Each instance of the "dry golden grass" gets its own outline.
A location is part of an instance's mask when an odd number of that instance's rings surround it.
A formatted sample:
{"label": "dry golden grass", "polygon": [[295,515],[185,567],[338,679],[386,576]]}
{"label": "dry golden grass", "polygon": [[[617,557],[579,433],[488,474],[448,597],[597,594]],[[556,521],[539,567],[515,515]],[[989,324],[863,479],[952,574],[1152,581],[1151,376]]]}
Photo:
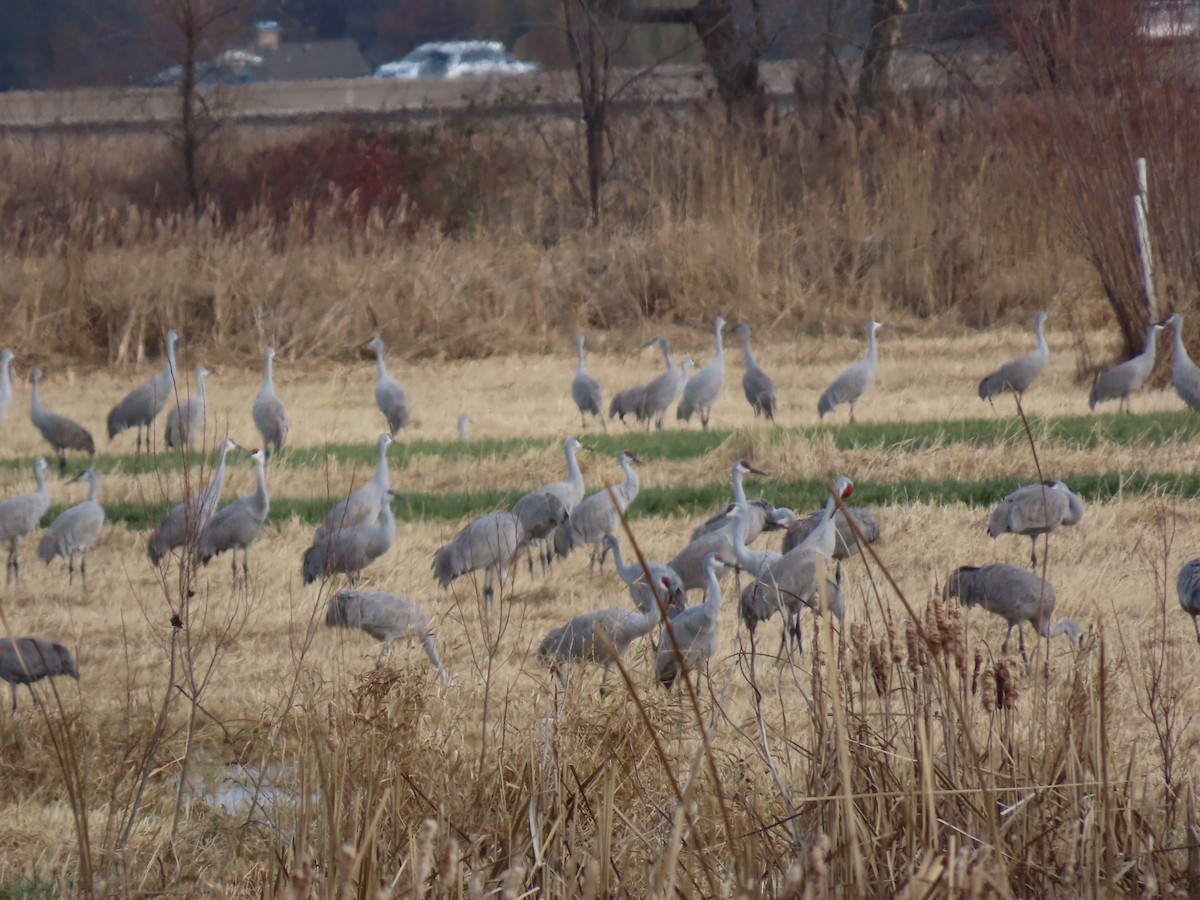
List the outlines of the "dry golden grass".
{"label": "dry golden grass", "polygon": [[[431,555],[456,526],[402,521],[393,549],[367,571],[366,584],[417,599],[429,613],[454,685],[443,689],[417,648],[396,647],[386,667],[375,669],[378,645],[364,634],[323,628],[324,604],[334,586],[302,586],[298,563],[311,531],[296,521],[272,522],[252,553],[250,589],[231,591],[226,557],[191,578],[157,580],[144,557],[142,534],[112,526],[91,558],[91,592],[69,589],[60,563],[47,571],[24,543],[22,580],[2,600],[9,629],[63,638],[78,649],[82,681],[57,683],[63,706],[44,717],[23,693],[18,714],[1,722],[0,885],[33,882],[67,893],[85,893],[74,819],[50,740],[67,729],[69,754],[83,765],[92,869],[97,893],[335,896],[344,884],[366,897],[382,882],[405,894],[471,895],[508,884],[553,896],[634,893],[824,894],[823,886],[882,897],[931,885],[943,895],[983,895],[979,883],[1022,894],[1122,893],[1156,880],[1162,890],[1186,891],[1192,872],[1184,846],[1196,754],[1193,630],[1173,599],[1173,575],[1200,542],[1200,503],[1141,497],[1090,507],[1082,524],[1051,537],[1048,566],[1062,616],[1077,618],[1088,631],[1079,656],[1061,639],[1039,643],[1012,710],[984,710],[984,670],[1000,657],[1003,624],[979,609],[968,614],[963,677],[948,649],[944,678],[929,663],[915,674],[900,651],[880,699],[866,649],[850,638],[856,625],[887,648],[889,626],[902,645],[906,608],[877,565],[857,558],[846,567],[847,622],[833,635],[805,613],[806,650],[793,667],[774,662],[778,618],[760,630],[753,677],[761,696],[761,733],[732,587],[723,595],[720,654],[699,692],[699,712],[713,750],[707,758],[690,700],[657,688],[645,641],[626,657],[632,691],[613,673],[608,696],[598,697],[599,673],[579,668],[564,693],[534,655],[545,632],[584,610],[627,603],[611,567],[589,579],[583,552],[531,579],[522,563],[486,625],[472,578],[439,592],[429,572]],[[458,411],[473,415],[473,436],[566,436],[578,425],[566,388],[573,364],[567,352],[440,363],[395,359],[391,370],[408,388],[422,437],[452,440]],[[846,471],[862,484],[905,478],[1037,477],[1024,446],[838,452],[829,441],[768,443],[740,396],[737,350],[714,421],[748,429],[698,461],[648,464],[643,484],[705,483],[726,477],[730,458],[749,444],[758,463],[786,478]],[[980,413],[973,385],[992,364],[1027,348],[1027,328],[945,335],[904,319],[880,336],[880,380],[858,411],[863,420],[947,419]],[[988,539],[980,509],[914,504],[877,509],[886,534],[877,552],[919,618],[955,565],[1028,559],[1025,538]],[[371,405],[372,364],[309,365],[277,360],[278,389],[291,408],[296,445],[372,441],[382,421]],[[758,359],[776,375],[786,424],[813,424],[817,391],[862,349],[857,325],[839,337],[800,343],[759,340]],[[421,456],[392,478],[398,490],[531,486],[562,476],[561,450],[445,464]],[[45,403],[101,431],[107,407],[147,372],[58,369],[45,387]],[[176,788],[186,758],[189,785],[217,784],[233,762],[276,772],[283,798],[252,814],[221,812],[188,791],[175,835]],[[1195,446],[1068,450],[1039,447],[1044,471],[1188,470]],[[1052,366],[1026,400],[1037,414],[1082,412],[1086,393],[1074,380],[1068,338],[1052,330]],[[217,422],[246,444],[255,442],[248,411],[259,376],[230,366],[209,388]],[[652,375],[658,362],[624,353],[652,332],[599,340],[588,364],[608,389]],[[320,495],[350,482],[349,466],[271,471],[276,496]],[[668,559],[694,523],[670,518],[638,521],[635,534],[648,559]],[[178,635],[176,684],[160,741],[151,737],[167,684],[172,615],[190,588],[191,625]],[[6,452],[23,457],[42,450],[19,394],[5,429]],[[104,480],[105,498],[179,493],[178,483],[117,475]],[[188,657],[200,668],[216,655],[188,747]],[[1165,755],[1147,713],[1149,685],[1176,731]],[[120,838],[149,746],[145,793],[123,850]],[[706,358],[711,346],[703,332],[671,331],[672,344]],[[1149,391],[1134,400],[1138,410],[1178,407],[1173,394]],[[236,463],[225,496],[250,490],[252,467]],[[616,475],[611,460],[586,460],[588,483]],[[4,494],[27,489],[28,472],[4,472]],[[1175,801],[1164,802],[1164,759],[1171,763]],[[1158,653],[1169,665],[1150,681]]]}

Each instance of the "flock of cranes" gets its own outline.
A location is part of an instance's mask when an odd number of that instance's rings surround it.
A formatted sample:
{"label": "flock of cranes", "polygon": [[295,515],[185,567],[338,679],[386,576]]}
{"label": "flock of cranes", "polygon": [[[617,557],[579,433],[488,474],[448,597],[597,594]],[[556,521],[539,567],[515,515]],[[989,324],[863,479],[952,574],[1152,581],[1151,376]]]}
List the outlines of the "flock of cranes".
{"label": "flock of cranes", "polygon": [[[574,436],[563,442],[567,477],[529,491],[514,506],[470,521],[433,555],[432,576],[444,590],[471,573],[483,573],[483,596],[489,605],[524,553],[533,576],[535,555],[544,573],[579,547],[590,547],[592,573],[612,554],[616,572],[628,589],[630,606],[587,611],[548,633],[538,654],[559,676],[576,662],[599,662],[608,670],[640,636],[655,638],[655,676],[669,688],[685,670],[704,669],[716,651],[723,583],[732,570],[753,577],[738,597],[737,618],[751,636],[778,611],[783,619],[779,655],[802,652],[800,618],[806,608],[844,618],[847,603],[841,589],[842,563],[881,537],[880,524],[871,511],[846,505],[855,487],[848,477],[835,478],[824,507],[804,514],[746,495],[743,478],[767,474],[743,458],[732,463],[730,504],[699,525],[669,561],[623,558],[620,548],[621,517],[638,496],[641,459],[626,449],[616,459],[624,479],[588,495],[577,456],[585,445]],[[388,428],[378,438],[375,476],[329,510],[300,561],[305,584],[344,575],[350,584],[331,598],[326,616],[329,627],[360,628],[389,646],[400,636],[418,638],[443,682],[450,682],[422,608],[396,593],[360,590],[355,584],[364,570],[391,549],[396,533],[387,449],[410,420],[407,393],[386,369],[384,342],[377,336],[365,346],[374,353],[377,370],[374,398]],[[268,460],[288,445],[289,415],[273,384],[274,348],[266,348],[264,381],[251,409],[263,446],[249,453],[256,464],[255,492],[220,506],[228,454],[242,448],[229,436],[221,441],[211,478],[168,511],[148,538],[145,552],[155,567],[182,551],[201,564],[230,551],[233,584],[249,581],[249,551],[269,517]],[[686,422],[696,415],[707,430],[725,380],[723,317],[713,320],[714,356],[690,377],[691,357],[674,364],[665,338],[649,341],[662,352],[665,370],[651,381],[619,391],[609,405],[609,418],[629,415],[662,428],[668,411],[678,400],[677,419]],[[1052,625],[1054,587],[1033,571],[1000,563],[956,569],[946,583],[945,596],[985,608],[1018,630],[1024,656],[1024,622],[1045,638],[1065,634],[1077,645],[1083,630],[1070,619]],[[1003,499],[988,518],[990,536],[1010,533],[1031,538],[1031,565],[1037,569],[1037,537],[1081,522],[1084,504],[1061,480],[1022,487]],[[1124,407],[1153,371],[1157,331],[1171,326],[1176,340],[1174,386],[1190,407],[1200,409],[1200,374],[1183,349],[1179,315],[1149,326],[1145,352],[1097,377],[1088,402],[1119,399]],[[73,480],[88,482],[88,498],[60,514],[39,539],[38,555],[46,564],[63,557],[72,585],[77,556],[83,588],[87,590],[87,555],[105,525],[97,472],[89,467]],[[109,439],[129,428],[137,429],[137,452],[150,451],[153,423],[177,393],[176,331],[168,331],[163,370],[125,396],[107,416]],[[50,505],[45,458],[34,461],[35,491],[0,500],[0,541],[9,542],[6,582],[19,581],[19,543],[36,530]],[[73,656],[59,643],[31,637],[0,642],[0,677],[15,686],[52,674],[78,675]],[[867,323],[867,353],[830,383],[816,404],[821,417],[846,404],[853,422],[855,406],[871,386],[878,365],[877,322]],[[1044,312],[1037,315],[1035,349],[1001,366],[978,384],[981,400],[1029,390],[1048,362]],[[65,451],[95,452],[93,437],[81,425],[41,405],[42,371],[31,373],[31,420],[66,468]],[[195,368],[195,393],[176,402],[167,417],[166,444],[170,450],[197,444],[206,426],[205,379],[214,373],[202,365]],[[755,414],[773,421],[779,408],[775,385],[752,355],[750,328],[743,323],[733,329],[742,337],[743,391]],[[602,385],[586,371],[584,338],[576,335],[577,366],[569,388],[584,425],[590,415],[604,424]],[[1178,573],[1179,602],[1192,616],[1200,639],[1200,559]],[[0,419],[12,406],[11,353],[0,353]],[[783,531],[779,550],[751,548],[761,534]],[[458,421],[460,439],[467,441],[465,413]],[[689,606],[688,591],[702,591],[702,600]]]}

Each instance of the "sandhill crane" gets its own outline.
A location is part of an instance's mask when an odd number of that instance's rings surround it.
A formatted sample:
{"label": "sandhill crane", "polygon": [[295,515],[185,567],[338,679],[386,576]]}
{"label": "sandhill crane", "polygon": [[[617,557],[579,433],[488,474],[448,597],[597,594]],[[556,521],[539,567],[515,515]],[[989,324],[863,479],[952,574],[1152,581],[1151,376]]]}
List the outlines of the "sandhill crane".
{"label": "sandhill crane", "polygon": [[176,346],[179,336],[174,330],[168,330],[165,337],[165,364],[161,372],[126,395],[110,412],[107,419],[107,432],[110,440],[129,427],[137,427],[137,453],[140,457],[142,443],[142,428],[146,431],[146,451],[151,452],[151,428],[154,421],[176,389]]}
{"label": "sandhill crane", "polygon": [[1174,346],[1174,355],[1172,377],[1172,382],[1177,394],[1189,408],[1200,411],[1200,370],[1190,358],[1183,341],[1181,316],[1176,312],[1161,323],[1173,328]]}
{"label": "sandhill crane", "polygon": [[602,550],[605,535],[616,530],[620,524],[620,516],[636,498],[640,485],[638,475],[632,466],[645,464],[632,451],[624,450],[618,458],[626,479],[623,484],[613,486],[611,498],[607,487],[587,497],[571,511],[569,522],[555,531],[554,542],[555,554],[564,558],[576,547],[585,544],[593,545],[589,571],[593,571],[599,553],[601,568],[607,551]]}
{"label": "sandhill crane", "polygon": [[1007,621],[1008,629],[1000,652],[1007,655],[1012,628],[1018,629],[1020,653],[1028,665],[1022,625],[1028,621],[1040,636],[1052,638],[1066,632],[1074,648],[1078,649],[1082,632],[1080,625],[1072,620],[1063,620],[1051,627],[1049,623],[1055,607],[1056,599],[1053,586],[1034,573],[1008,563],[995,563],[979,567],[963,566],[951,573],[943,590],[943,598],[956,597],[968,608],[978,605]]}
{"label": "sandhill crane", "polygon": [[360,590],[347,588],[338,592],[329,600],[325,625],[331,628],[353,628],[360,629],[382,643],[378,663],[382,662],[391,649],[394,641],[399,638],[414,638],[420,641],[425,652],[436,670],[443,685],[451,684],[451,679],[438,654],[426,614],[418,604],[408,599],[389,592]]}
{"label": "sandhill crane", "polygon": [[5,420],[11,405],[13,396],[11,376],[11,363],[15,356],[11,349],[5,348],[0,354],[0,423]]}
{"label": "sandhill crane", "polygon": [[658,346],[663,354],[666,370],[643,387],[641,402],[636,411],[638,420],[646,422],[648,429],[650,420],[654,420],[657,429],[662,430],[664,414],[674,402],[682,389],[686,375],[683,370],[671,361],[667,341],[660,336],[643,345],[642,350],[652,346]]}
{"label": "sandhill crane", "polygon": [[79,681],[79,674],[74,655],[60,642],[37,636],[25,636],[17,638],[0,638],[0,678],[10,684],[12,692],[12,713],[17,713],[17,687],[22,684],[27,685],[36,705],[40,702],[32,688],[33,683],[47,677],[65,675]]}
{"label": "sandhill crane", "polygon": [[256,463],[256,489],[254,493],[236,499],[217,511],[202,532],[196,544],[195,559],[203,565],[207,565],[212,557],[226,551],[232,551],[232,580],[236,587],[238,577],[237,562],[237,551],[241,548],[243,580],[248,582],[248,549],[257,538],[268,516],[270,507],[265,468],[267,457],[266,448],[258,448],[252,452],[251,457]]}
{"label": "sandhill crane", "polygon": [[465,448],[469,443],[468,427],[471,421],[467,413],[459,413],[457,420],[457,431],[459,443]]}
{"label": "sandhill crane", "polygon": [[37,487],[36,492],[19,495],[0,501],[0,541],[8,541],[10,546],[6,569],[6,585],[14,580],[19,581],[18,547],[21,539],[35,529],[50,507],[50,499],[45,479],[48,464],[42,456],[34,461],[34,474]]}
{"label": "sandhill crane", "polygon": [[378,371],[378,378],[375,390],[375,399],[378,407],[385,417],[392,437],[409,423],[408,401],[404,390],[387,372],[384,360],[384,345],[380,336],[376,336],[365,346],[374,349]]}
{"label": "sandhill crane", "polygon": [[206,399],[205,378],[213,372],[201,364],[195,368],[195,395],[180,400],[168,415],[166,427],[166,442],[168,448],[182,449],[186,446],[202,442],[206,424]]}
{"label": "sandhill crane", "polygon": [[435,577],[442,588],[446,588],[459,577],[481,569],[485,571],[484,599],[489,605],[494,596],[494,583],[497,578],[503,584],[518,551],[524,544],[526,537],[518,517],[510,511],[500,511],[486,515],[469,523],[450,541],[441,547],[434,555],[432,566]]}
{"label": "sandhill crane", "polygon": [[1148,326],[1144,351],[1142,353],[1111,368],[1099,376],[1093,384],[1089,397],[1089,409],[1093,410],[1100,403],[1113,399],[1119,399],[1119,409],[1124,409],[1127,413],[1131,411],[1129,401],[1130,395],[1140,389],[1152,373],[1156,358],[1156,336],[1162,325],[1156,322]]}
{"label": "sandhill crane", "polygon": [[209,483],[169,510],[152,533],[147,543],[147,555],[153,565],[157,567],[165,556],[172,550],[196,541],[215,513],[219,503],[225,477],[227,453],[240,445],[227,435],[218,447],[218,461],[216,469]]}
{"label": "sandhill crane", "polygon": [[[583,446],[577,437],[568,437],[563,445],[567,468],[567,480],[550,483],[526,494],[514,504],[513,511],[520,518],[530,544],[545,548],[539,553],[544,569],[552,562],[551,550],[554,531],[564,520],[564,512],[568,516],[585,496],[585,485],[576,454]],[[558,500],[558,506],[546,501],[547,494]],[[529,562],[532,575],[532,556]]]}
{"label": "sandhill crane", "polygon": [[751,329],[746,323],[741,323],[733,330],[741,333],[743,344],[743,357],[745,369],[742,381],[745,397],[751,406],[755,416],[762,415],[769,421],[773,421],[777,405],[776,388],[769,376],[758,364],[751,350]]}
{"label": "sandhill crane", "polygon": [[1063,481],[1049,480],[1042,484],[1035,484],[1022,487],[1002,499],[989,517],[988,532],[993,539],[1005,533],[1011,533],[1028,536],[1031,540],[1031,567],[1037,567],[1036,543],[1039,536],[1056,531],[1059,527],[1076,525],[1082,518],[1085,512],[1082,502]]}
{"label": "sandhill crane", "polygon": [[387,452],[393,441],[391,435],[385,432],[380,434],[377,443],[377,465],[373,478],[332,507],[315,533],[312,543],[316,544],[324,541],[328,535],[344,527],[352,527],[362,524],[376,523],[380,508],[380,498],[389,490],[390,476]]}
{"label": "sandhill crane", "polygon": [[267,346],[265,353],[265,371],[262,386],[252,405],[252,417],[263,439],[263,446],[268,459],[272,452],[279,453],[287,441],[290,424],[289,416],[285,406],[276,393],[273,377],[273,362],[276,352],[273,346]]}
{"label": "sandhill crane", "polygon": [[627,424],[624,418],[628,415],[636,416],[644,404],[645,392],[645,386],[639,385],[616,393],[611,400],[609,410],[609,418],[619,418],[622,424]]}
{"label": "sandhill crane", "polygon": [[387,490],[380,499],[380,522],[376,524],[365,524],[342,528],[308,548],[303,555],[302,570],[304,584],[310,584],[320,578],[328,578],[338,573],[347,575],[351,584],[355,583],[364,568],[387,552],[395,539],[396,522],[390,503],[397,495]]}
{"label": "sandhill crane", "polygon": [[1179,571],[1176,582],[1177,596],[1182,609],[1191,616],[1198,642],[1200,642],[1200,622],[1197,618],[1200,613],[1200,558],[1195,558],[1184,564]]}
{"label": "sandhill crane", "polygon": [[707,430],[712,408],[723,387],[725,369],[723,351],[723,329],[726,323],[724,317],[718,316],[714,319],[715,348],[713,358],[684,384],[683,395],[677,410],[677,419],[688,422],[694,413],[699,413],[703,429]]}
{"label": "sandhill crane", "polygon": [[1048,316],[1046,312],[1038,312],[1036,319],[1036,344],[1035,349],[1020,357],[1006,362],[979,382],[978,391],[981,400],[986,400],[994,406],[993,398],[997,395],[1014,389],[1020,399],[1024,392],[1030,387],[1044,368],[1048,359],[1048,347],[1044,334],[1043,326]]}
{"label": "sandhill crane", "polygon": [[58,515],[40,539],[38,547],[38,556],[47,566],[57,557],[64,557],[68,559],[69,584],[73,584],[76,554],[81,554],[80,567],[83,589],[87,592],[86,571],[86,556],[106,522],[106,512],[97,499],[99,479],[94,469],[88,468],[69,482],[88,481],[89,487],[86,500],[69,508]]}
{"label": "sandhill crane", "polygon": [[[661,602],[669,616],[687,607],[687,598],[678,574],[665,564],[647,561],[645,569],[637,560],[626,566],[621,555],[619,543],[615,535],[607,533],[603,540],[605,549],[611,552],[618,575],[627,586],[631,600],[638,611],[647,612]],[[648,582],[646,575],[648,569],[650,578]]]}
{"label": "sandhill crane", "polygon": [[[836,544],[833,554],[834,560],[843,560],[858,553],[861,548],[847,520],[846,511],[850,515],[866,543],[873,544],[878,541],[881,532],[878,520],[872,512],[864,508],[856,507],[847,507],[845,513],[842,509],[837,510],[833,520]],[[824,518],[824,510],[818,509],[797,518],[787,529],[783,545],[783,552],[787,552],[802,543]]]}
{"label": "sandhill crane", "polygon": [[856,403],[870,387],[876,372],[877,360],[876,331],[883,325],[871,319],[867,326],[868,349],[865,357],[841,373],[823,392],[818,401],[818,413],[821,418],[842,403],[848,403],[850,408],[850,422],[854,422],[854,408]]}
{"label": "sandhill crane", "polygon": [[662,610],[656,603],[647,611],[619,608],[594,610],[575,617],[563,625],[553,629],[546,635],[538,650],[538,659],[550,666],[552,672],[566,685],[561,670],[562,663],[597,662],[603,665],[602,685],[606,680],[613,662],[623,656],[633,641],[652,632],[661,620]]}
{"label": "sandhill crane", "polygon": [[[684,591],[702,589],[707,583],[707,575],[704,569],[704,560],[711,553],[716,553],[727,559],[732,560],[735,554],[732,528],[726,527],[705,534],[691,541],[666,564],[680,576]],[[729,574],[730,567],[718,567],[716,576],[722,580]]]}
{"label": "sandhill crane", "polygon": [[584,353],[584,338],[582,334],[575,336],[574,340],[578,355],[577,369],[571,383],[572,397],[581,414],[581,426],[586,424],[586,415],[590,413],[596,417],[606,429],[606,424],[602,415],[602,392],[598,381],[586,372]]}
{"label": "sandhill crane", "polygon": [[44,378],[41,368],[35,368],[30,375],[31,391],[31,421],[54,450],[58,458],[60,474],[65,474],[66,467],[65,450],[76,450],[88,453],[91,458],[95,456],[95,445],[91,434],[82,426],[68,417],[49,411],[41,404],[39,396],[39,384]]}
{"label": "sandhill crane", "polygon": [[[744,503],[751,507],[745,511],[746,527],[746,543],[753,543],[766,526],[773,507],[769,501],[757,498],[748,502],[744,488],[743,479],[746,474],[753,474],[768,478],[769,474],[754,467],[748,459],[741,458],[734,461],[731,472],[731,479],[733,491],[733,503]],[[706,534],[724,527],[731,521],[728,516],[730,506],[727,506],[696,528],[692,533],[690,540],[695,540]],[[774,523],[768,530],[774,530]]]}
{"label": "sandhill crane", "polygon": [[705,670],[719,648],[718,623],[721,589],[716,568],[733,566],[719,554],[709,552],[702,563],[706,578],[706,592],[703,602],[684,610],[669,620],[656,654],[655,667],[657,680],[669,690],[679,676],[687,670]]}

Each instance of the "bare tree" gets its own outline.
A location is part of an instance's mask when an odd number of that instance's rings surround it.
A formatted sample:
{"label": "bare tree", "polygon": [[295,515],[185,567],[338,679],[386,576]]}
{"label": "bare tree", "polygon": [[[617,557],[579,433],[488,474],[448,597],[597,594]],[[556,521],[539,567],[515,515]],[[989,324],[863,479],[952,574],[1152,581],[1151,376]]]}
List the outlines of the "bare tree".
{"label": "bare tree", "polygon": [[858,102],[861,107],[870,108],[877,104],[887,86],[889,63],[901,36],[901,19],[908,9],[907,0],[869,0],[869,31],[863,54],[857,93]]}
{"label": "bare tree", "polygon": [[602,188],[605,172],[605,148],[611,92],[612,60],[612,19],[601,15],[596,0],[562,0],[567,44],[577,77],[584,130],[589,207],[592,224],[599,225],[602,209]]}

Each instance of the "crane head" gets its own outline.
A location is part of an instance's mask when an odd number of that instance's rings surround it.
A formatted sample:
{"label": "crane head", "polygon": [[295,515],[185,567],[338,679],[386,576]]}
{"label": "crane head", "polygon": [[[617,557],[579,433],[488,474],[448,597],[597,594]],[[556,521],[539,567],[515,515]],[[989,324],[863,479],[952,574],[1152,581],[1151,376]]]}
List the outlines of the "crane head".
{"label": "crane head", "polygon": [[851,496],[854,490],[854,486],[852,480],[845,476],[840,476],[834,481],[833,488],[833,493],[840,498],[845,499]]}
{"label": "crane head", "polygon": [[34,368],[31,373],[29,379],[31,384],[36,384],[44,379],[44,372],[39,368]]}
{"label": "crane head", "polygon": [[723,329],[726,324],[726,320],[721,316],[719,315],[714,318],[714,328],[716,332],[720,333]]}
{"label": "crane head", "polygon": [[622,452],[622,461],[627,460],[632,463],[639,465],[643,465],[646,463],[629,449]]}
{"label": "crane head", "polygon": [[743,458],[738,460],[735,464],[735,468],[742,474],[754,474],[765,477],[769,477],[769,473],[758,469],[747,459]]}

